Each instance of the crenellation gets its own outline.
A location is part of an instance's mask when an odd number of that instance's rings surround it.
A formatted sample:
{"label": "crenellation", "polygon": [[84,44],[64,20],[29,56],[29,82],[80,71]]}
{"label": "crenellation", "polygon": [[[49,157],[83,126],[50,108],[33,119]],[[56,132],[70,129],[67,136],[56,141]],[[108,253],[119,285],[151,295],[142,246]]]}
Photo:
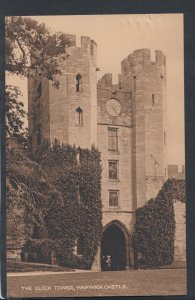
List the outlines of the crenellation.
{"label": "crenellation", "polygon": [[134,67],[135,66],[138,64],[147,64],[151,62],[150,55],[150,50],[148,49],[138,49],[140,50],[135,50],[132,55],[132,56],[129,56],[130,59],[130,57],[133,59],[131,60]]}
{"label": "crenellation", "polygon": [[72,34],[66,34],[66,35],[68,42],[68,47],[76,47],[76,35]]}
{"label": "crenellation", "polygon": [[90,37],[86,36],[81,36],[81,48],[84,48],[88,50],[89,52],[90,50],[90,45],[91,41]]}
{"label": "crenellation", "polygon": [[162,51],[160,50],[155,50],[155,63],[158,65],[163,65],[164,63],[164,56]]}
{"label": "crenellation", "polygon": [[129,70],[129,63],[127,59],[124,59],[121,63],[121,72],[123,76],[127,75]]}
{"label": "crenellation", "polygon": [[90,53],[92,58],[94,62],[94,64],[97,64],[97,45],[95,41],[93,40],[91,40],[90,43]]}

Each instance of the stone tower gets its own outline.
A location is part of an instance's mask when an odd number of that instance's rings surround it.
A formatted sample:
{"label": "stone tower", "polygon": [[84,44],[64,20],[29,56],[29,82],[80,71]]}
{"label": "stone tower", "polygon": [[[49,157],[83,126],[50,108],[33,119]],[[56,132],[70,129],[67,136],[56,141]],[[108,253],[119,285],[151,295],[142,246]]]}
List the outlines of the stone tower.
{"label": "stone tower", "polygon": [[97,118],[96,73],[96,43],[88,37],[81,37],[81,47],[76,47],[76,36],[69,36],[71,41],[70,47],[67,49],[68,59],[60,61],[60,68],[62,75],[58,75],[59,85],[59,89],[55,88],[52,83],[45,78],[34,76],[30,77],[28,82],[29,100],[29,128],[32,139],[32,145],[34,149],[46,139],[51,141],[57,139],[62,142],[78,146],[82,148],[90,148],[92,144],[97,145]]}
{"label": "stone tower", "polygon": [[[160,51],[156,51],[156,55],[155,62],[151,61],[150,50],[145,49],[135,51],[122,61],[118,84],[112,84],[112,74],[106,74],[99,80],[97,85],[98,117],[97,121],[98,139],[98,147],[101,153],[102,165],[102,190],[103,218],[102,222],[104,227],[101,245],[101,258],[110,255],[113,261],[112,266],[114,270],[133,268],[135,261],[134,252],[131,240],[131,236],[134,229],[135,215],[135,210],[139,207],[143,206],[149,199],[156,196],[163,184],[166,177],[166,74],[166,64],[164,54]],[[100,261],[103,269],[103,260]],[[96,263],[98,266],[98,257]]]}
{"label": "stone tower", "polygon": [[136,202],[136,207],[140,207],[149,199],[156,196],[164,181],[167,176],[166,161],[166,59],[163,53],[157,50],[155,52],[155,62],[151,61],[150,54],[150,50],[145,49],[135,51],[122,61],[121,65],[122,73],[119,77],[119,84],[120,88],[130,92],[132,96],[133,125],[132,132],[132,159],[133,197]]}

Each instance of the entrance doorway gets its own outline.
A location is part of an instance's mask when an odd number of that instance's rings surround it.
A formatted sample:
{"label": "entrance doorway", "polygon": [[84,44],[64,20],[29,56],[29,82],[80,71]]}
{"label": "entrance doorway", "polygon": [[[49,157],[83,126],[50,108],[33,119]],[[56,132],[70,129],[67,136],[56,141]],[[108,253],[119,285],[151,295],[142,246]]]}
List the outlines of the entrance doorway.
{"label": "entrance doorway", "polygon": [[128,255],[127,251],[128,247],[127,234],[124,233],[125,229],[120,227],[123,225],[121,225],[116,222],[113,222],[104,230],[101,243],[101,270],[103,271],[116,270],[114,271],[121,270],[125,270],[126,268],[128,259],[127,255]]}

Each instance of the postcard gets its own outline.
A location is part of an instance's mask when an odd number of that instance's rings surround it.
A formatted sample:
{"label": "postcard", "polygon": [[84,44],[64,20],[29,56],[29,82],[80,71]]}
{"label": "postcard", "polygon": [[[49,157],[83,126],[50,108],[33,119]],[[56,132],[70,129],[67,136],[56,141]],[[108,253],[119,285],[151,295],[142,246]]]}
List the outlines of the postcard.
{"label": "postcard", "polygon": [[184,121],[184,48],[183,13],[173,14],[140,14],[9,16],[5,17],[6,119],[6,196],[7,218],[6,222],[7,286],[9,298],[28,297],[146,296],[186,295],[186,235]]}

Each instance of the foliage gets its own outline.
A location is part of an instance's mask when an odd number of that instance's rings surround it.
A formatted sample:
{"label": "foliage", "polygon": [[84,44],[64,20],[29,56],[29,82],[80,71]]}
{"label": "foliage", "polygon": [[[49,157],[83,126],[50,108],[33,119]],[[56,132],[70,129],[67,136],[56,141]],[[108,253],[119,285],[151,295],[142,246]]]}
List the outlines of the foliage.
{"label": "foliage", "polygon": [[[101,220],[102,216],[101,211],[101,200],[100,196],[101,187],[100,183],[101,179],[100,154],[94,147],[90,150],[84,149],[77,149],[68,145],[61,145],[56,141],[51,145],[47,142],[30,158],[26,157],[14,151],[8,151],[7,180],[7,203],[8,215],[15,217],[15,208],[22,209],[22,213],[17,221],[18,227],[23,221],[26,225],[25,229],[20,233],[27,242],[25,248],[34,251],[43,252],[51,249],[55,252],[60,265],[71,267],[90,268],[97,252],[97,249],[100,242],[102,229]],[[77,255],[74,251],[78,238],[82,236],[84,239],[83,257]]]}
{"label": "foliage", "polygon": [[136,209],[136,219],[135,230],[132,238],[136,250],[141,257],[139,263],[141,267],[155,267],[163,265],[172,264],[174,257],[174,246],[175,224],[175,220],[173,204],[173,200],[177,199],[183,202],[185,201],[184,180],[170,179],[167,180],[155,199],[149,200],[143,207]]}
{"label": "foliage", "polygon": [[44,222],[44,217],[47,213],[49,209],[55,205],[59,205],[63,202],[60,192],[56,190],[56,188],[45,180],[45,174],[38,164],[29,159],[23,152],[23,154],[16,151],[7,149],[6,157],[7,161],[6,168],[6,202],[7,208],[8,228],[10,224],[11,229],[7,228],[9,233],[11,231],[12,238],[14,234],[16,241],[22,242],[34,235],[34,227],[43,235],[47,235]]}
{"label": "foliage", "polygon": [[169,199],[173,200],[177,200],[183,202],[185,202],[186,201],[185,196],[185,180],[172,178],[172,179],[167,180],[164,185],[163,189]]}
{"label": "foliage", "polygon": [[[5,70],[10,74],[18,75],[26,77],[37,75],[39,77],[45,77],[53,82],[53,86],[59,87],[59,82],[56,75],[61,74],[59,66],[67,57],[66,49],[70,44],[70,40],[68,36],[64,34],[56,32],[57,33],[52,33],[44,24],[40,24],[36,21],[28,17],[14,16],[5,17]],[[27,136],[27,129],[23,129],[24,122],[23,118],[27,116],[23,108],[24,105],[20,99],[21,95],[18,87],[8,85],[5,92],[6,104],[6,132],[7,136]]]}
{"label": "foliage", "polygon": [[22,95],[18,87],[9,85],[8,84],[5,88],[5,95],[6,103],[5,110],[6,122],[5,127],[7,136],[18,137],[22,136],[27,138],[28,132],[27,128],[24,128],[24,118],[27,117],[27,114],[24,109],[23,110],[24,105],[20,98]]}
{"label": "foliage", "polygon": [[28,17],[16,16],[11,16],[5,18],[5,69],[9,72],[17,75],[30,76],[33,69],[38,74],[54,81],[56,75],[60,73],[59,67],[60,61],[58,55],[61,54],[60,57],[62,60],[66,60],[66,48],[69,44],[69,38],[67,35],[57,32],[53,33],[46,27],[44,23],[40,24],[36,21]]}
{"label": "foliage", "polygon": [[[47,180],[53,184],[63,194],[63,206],[59,206],[51,210],[46,218],[47,227],[51,237],[56,240],[56,250],[62,265],[73,267],[75,266],[80,267],[90,268],[95,256],[101,237],[101,232],[102,228],[101,221],[101,177],[100,154],[94,147],[90,150],[86,149],[77,149],[73,146],[65,145],[55,141],[53,145],[45,144],[34,156],[47,174]],[[84,239],[84,246],[82,258],[74,254],[74,249],[76,241],[81,235]]]}

